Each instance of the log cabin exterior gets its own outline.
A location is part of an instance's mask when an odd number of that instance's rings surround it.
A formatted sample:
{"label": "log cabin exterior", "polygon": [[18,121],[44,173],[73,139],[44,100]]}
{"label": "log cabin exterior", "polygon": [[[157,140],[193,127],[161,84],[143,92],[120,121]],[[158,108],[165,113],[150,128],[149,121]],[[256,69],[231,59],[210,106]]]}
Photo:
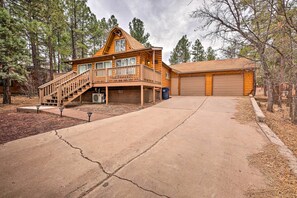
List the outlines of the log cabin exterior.
{"label": "log cabin exterior", "polygon": [[170,76],[171,68],[166,65],[162,60],[162,47],[154,47],[146,48],[129,34],[119,27],[116,27],[111,30],[104,46],[95,53],[92,57],[72,60],[67,62],[72,65],[72,71],[53,80],[39,87],[40,104],[47,105],[64,106],[73,101],[91,101],[91,95],[99,90],[105,94],[106,98],[106,105],[109,102],[126,102],[139,103],[143,106],[144,102],[155,102],[156,98],[161,100],[162,87],[170,87]]}

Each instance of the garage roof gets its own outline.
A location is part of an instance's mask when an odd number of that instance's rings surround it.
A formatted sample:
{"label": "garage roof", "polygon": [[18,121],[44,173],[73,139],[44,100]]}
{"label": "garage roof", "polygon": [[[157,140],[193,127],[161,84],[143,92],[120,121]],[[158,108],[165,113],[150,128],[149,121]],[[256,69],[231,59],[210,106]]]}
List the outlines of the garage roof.
{"label": "garage roof", "polygon": [[225,71],[240,70],[244,70],[253,69],[256,67],[256,63],[253,61],[249,60],[245,58],[238,58],[234,59],[229,59],[219,60],[205,61],[195,62],[183,63],[169,66],[173,69],[174,72],[179,73],[191,73],[206,72]]}

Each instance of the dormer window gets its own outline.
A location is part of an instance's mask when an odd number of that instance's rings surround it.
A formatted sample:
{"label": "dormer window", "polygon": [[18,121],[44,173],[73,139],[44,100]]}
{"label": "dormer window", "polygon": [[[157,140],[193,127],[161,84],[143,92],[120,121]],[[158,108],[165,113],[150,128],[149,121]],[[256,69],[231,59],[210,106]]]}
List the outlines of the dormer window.
{"label": "dormer window", "polygon": [[125,39],[122,39],[114,41],[116,42],[115,48],[115,52],[121,52],[126,50],[126,44]]}

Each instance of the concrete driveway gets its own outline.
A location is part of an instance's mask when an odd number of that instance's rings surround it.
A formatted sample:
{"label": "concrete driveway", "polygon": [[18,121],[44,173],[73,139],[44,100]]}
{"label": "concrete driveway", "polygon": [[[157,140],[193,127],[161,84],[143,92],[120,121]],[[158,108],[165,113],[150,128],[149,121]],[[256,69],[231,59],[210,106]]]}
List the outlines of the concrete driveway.
{"label": "concrete driveway", "polygon": [[234,118],[238,99],[234,97],[175,97],[150,108],[124,115],[93,122],[14,141],[0,146],[0,197],[122,197],[243,197],[246,190],[251,186],[264,187],[264,178],[259,171],[249,166],[247,156],[257,152],[268,142],[255,124],[240,124]]}

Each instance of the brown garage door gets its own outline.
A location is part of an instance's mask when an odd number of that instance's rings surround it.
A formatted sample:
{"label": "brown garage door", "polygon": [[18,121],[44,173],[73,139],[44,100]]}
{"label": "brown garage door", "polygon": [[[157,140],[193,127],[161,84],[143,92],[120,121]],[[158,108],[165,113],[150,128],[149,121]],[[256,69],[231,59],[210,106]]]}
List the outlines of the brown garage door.
{"label": "brown garage door", "polygon": [[171,95],[178,95],[178,78],[171,78]]}
{"label": "brown garage door", "polygon": [[240,75],[214,75],[213,78],[213,95],[216,96],[242,96],[243,94],[243,75],[239,74]]}
{"label": "brown garage door", "polygon": [[204,76],[201,76],[197,77],[181,77],[180,94],[183,96],[204,96],[205,94],[205,78]]}

